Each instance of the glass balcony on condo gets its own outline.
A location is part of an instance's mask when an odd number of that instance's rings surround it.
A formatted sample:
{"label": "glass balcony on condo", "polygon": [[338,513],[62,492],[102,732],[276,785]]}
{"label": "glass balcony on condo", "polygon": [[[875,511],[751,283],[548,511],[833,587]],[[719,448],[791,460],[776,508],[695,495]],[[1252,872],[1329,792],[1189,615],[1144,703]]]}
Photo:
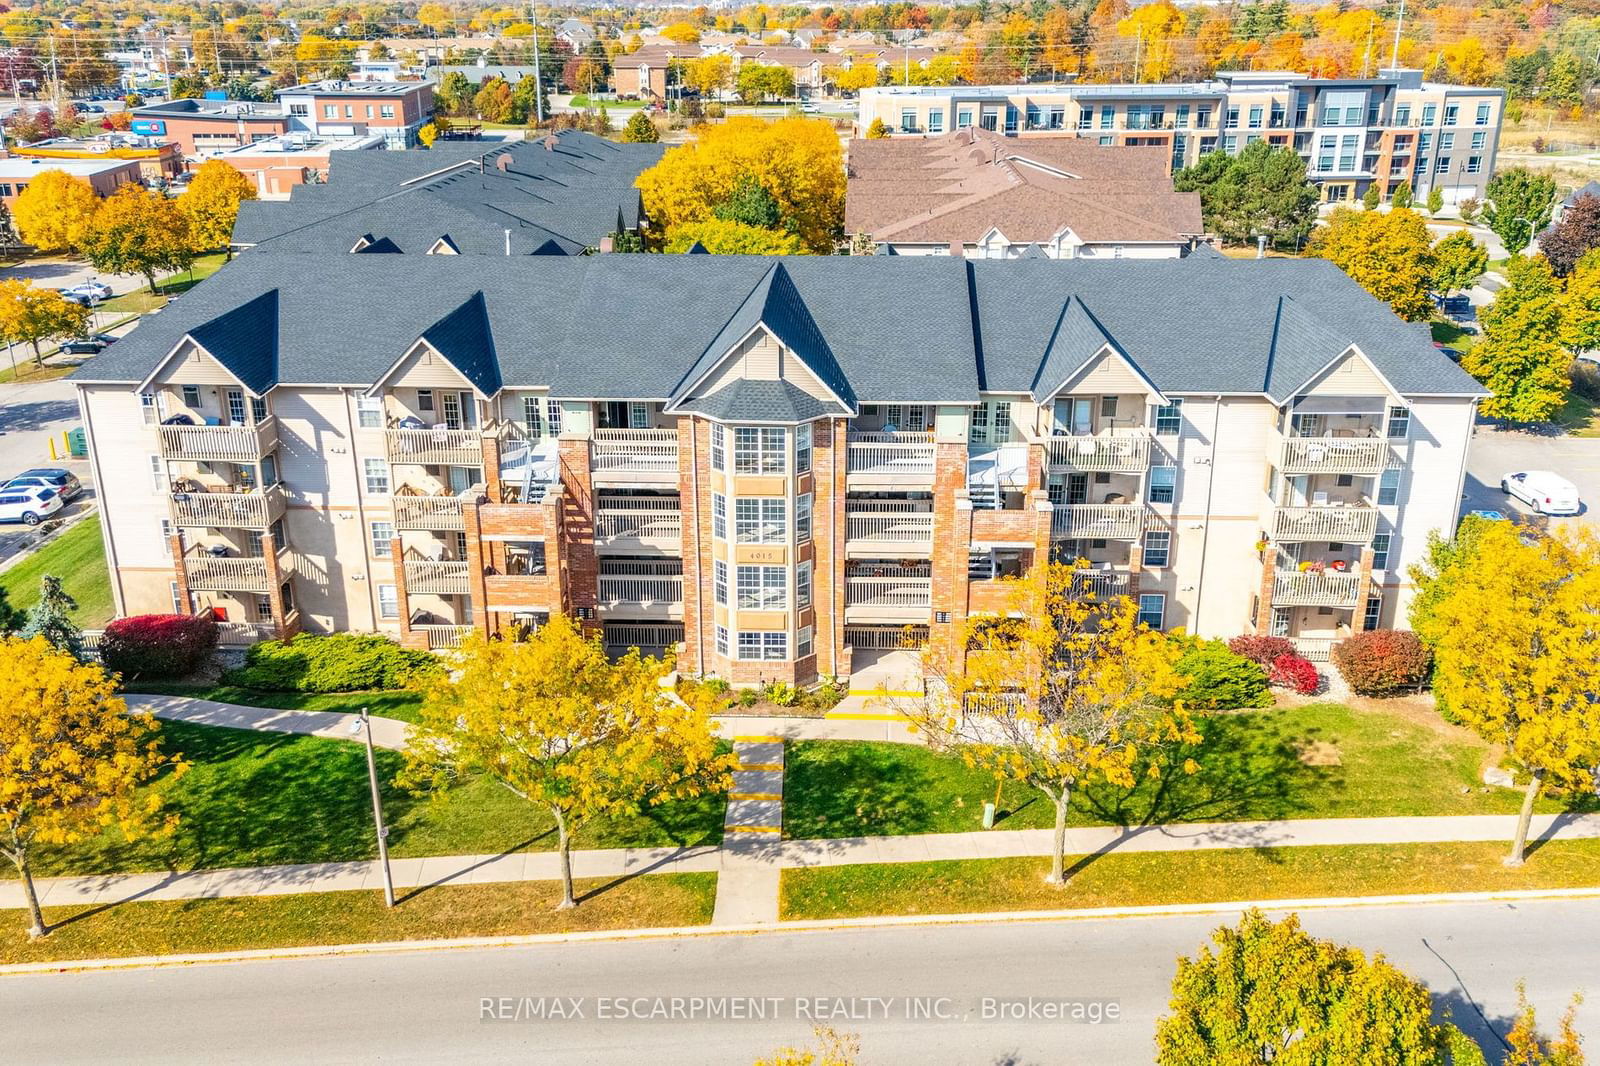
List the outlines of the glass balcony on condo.
{"label": "glass balcony on condo", "polygon": [[1145,394],[1113,395],[1064,396],[1056,399],[1048,446],[1048,461],[1052,471],[1140,474],[1150,466],[1152,432],[1142,423],[1149,400]]}
{"label": "glass balcony on condo", "polygon": [[1361,544],[1369,543],[1376,531],[1378,513],[1373,503],[1380,477],[1345,474],[1317,474],[1282,477],[1277,504],[1273,512],[1270,539],[1278,543],[1321,541]]}
{"label": "glass balcony on condo", "polygon": [[681,621],[683,617],[683,575],[681,558],[604,557],[599,561],[598,592],[600,606],[608,617]]}
{"label": "glass balcony on condo", "polygon": [[286,492],[278,481],[276,455],[268,455],[253,463],[162,460],[169,489],[169,513],[173,526],[223,529],[228,528],[266,530],[282,518],[286,508]]}
{"label": "glass balcony on condo", "polygon": [[679,496],[676,492],[630,492],[618,490],[603,490],[596,494],[594,537],[597,549],[615,552],[641,552],[654,551],[677,556],[681,545],[683,521]]}
{"label": "glass balcony on condo", "polygon": [[926,623],[930,621],[931,601],[931,564],[887,559],[861,559],[848,562],[845,573],[845,623]]}
{"label": "glass balcony on condo", "polygon": [[1390,463],[1391,447],[1384,435],[1384,401],[1380,398],[1369,401],[1358,401],[1339,398],[1339,402],[1323,401],[1322,406],[1363,409],[1319,411],[1297,410],[1289,416],[1288,427],[1279,444],[1277,460],[1280,472],[1289,476],[1324,474],[1373,476],[1381,473]]}
{"label": "glass balcony on condo", "polygon": [[847,484],[850,489],[932,487],[935,469],[934,409],[925,405],[881,404],[863,406],[860,416],[852,422],[847,443]]}
{"label": "glass balcony on condo", "polygon": [[933,505],[931,496],[922,494],[850,494],[846,501],[845,525],[847,557],[870,558],[900,553],[904,557],[926,558],[931,552],[933,535]]}
{"label": "glass balcony on condo", "polygon": [[676,486],[679,480],[678,439],[675,418],[661,414],[661,403],[631,401],[607,401],[594,403],[595,428],[590,447],[591,476],[595,485]]}

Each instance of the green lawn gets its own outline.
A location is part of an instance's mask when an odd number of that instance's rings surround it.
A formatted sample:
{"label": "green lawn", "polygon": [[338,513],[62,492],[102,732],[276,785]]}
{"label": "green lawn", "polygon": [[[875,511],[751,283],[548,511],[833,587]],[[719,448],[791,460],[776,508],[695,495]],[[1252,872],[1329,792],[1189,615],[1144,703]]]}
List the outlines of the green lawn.
{"label": "green lawn", "polygon": [[1470,349],[1477,339],[1475,335],[1453,321],[1440,319],[1429,322],[1433,341],[1458,349],[1464,352]]}
{"label": "green lawn", "polygon": [[[1477,776],[1487,748],[1471,736],[1447,734],[1391,713],[1357,711],[1340,704],[1320,703],[1301,707],[1215,715],[1198,723],[1206,739],[1196,757],[1201,769],[1193,776],[1171,773],[1158,781],[1144,780],[1131,792],[1101,785],[1081,790],[1072,808],[1072,825],[1262,820],[1292,818],[1510,813],[1517,809],[1521,794],[1502,789],[1484,791]],[[958,754],[937,754],[919,746],[889,743],[820,741],[792,743],[788,749],[785,782],[785,834],[794,839],[979,831],[983,805],[994,799],[996,787],[991,773],[968,766]],[[1005,829],[1053,826],[1054,809],[1042,793],[1016,781],[1002,786],[997,824]],[[1311,751],[1337,754],[1338,765],[1310,765],[1300,754]],[[1560,801],[1546,800],[1542,810],[1560,810]],[[1596,807],[1592,796],[1578,804]]]}
{"label": "green lawn", "polygon": [[419,721],[422,694],[409,691],[375,691],[325,694],[267,691],[222,684],[208,685],[189,685],[177,683],[137,682],[126,688],[130,692],[185,696],[240,705],[291,710],[358,713],[364,705],[372,715],[410,722]]}
{"label": "green lawn", "polygon": [[479,936],[497,936],[709,924],[714,904],[716,874],[701,873],[579,880],[574,886],[581,905],[570,911],[553,910],[560,891],[555,881],[441,886],[401,894],[399,906],[388,910],[377,891],[325,893],[165,902],[137,902],[108,907],[46,907],[44,916],[53,929],[44,941],[28,941],[23,910],[0,912],[0,963],[27,962]]}
{"label": "green lawn", "polygon": [[1267,848],[1068,856],[1069,884],[1060,887],[1044,883],[1048,858],[999,859],[816,867],[782,871],[780,917],[786,920],[868,916],[966,913],[992,911],[1154,905],[1174,903],[1600,886],[1600,839],[1537,844],[1524,867],[1513,869],[1501,864],[1510,842]]}
{"label": "green lawn", "polygon": [[113,297],[96,306],[96,311],[109,312],[142,313],[165,306],[171,295],[185,292],[217,271],[226,262],[226,252],[216,252],[198,258],[189,270],[175,273],[157,280],[157,293],[151,293],[146,284],[132,292]]}
{"label": "green lawn", "polygon": [[41,577],[47,573],[62,577],[64,589],[79,603],[72,617],[83,628],[95,628],[104,624],[114,613],[109,574],[106,563],[99,515],[80,521],[56,537],[43,548],[14,566],[0,573],[0,588],[5,588],[10,604],[22,610],[37,602]]}
{"label": "green lawn", "polygon": [[1575,391],[1570,391],[1551,419],[1563,428],[1568,436],[1582,438],[1591,438],[1600,437],[1600,414],[1595,403]]}
{"label": "green lawn", "polygon": [[[114,829],[72,846],[41,849],[35,868],[36,875],[225,867],[358,860],[375,856],[364,748],[353,742],[166,722],[161,724],[163,745],[192,765],[178,781],[158,780],[152,787],[165,791],[168,809],[180,815],[179,827],[170,838],[128,842]],[[468,781],[446,800],[431,800],[402,791],[391,783],[403,760],[397,752],[377,752],[392,856],[407,857],[555,849],[555,835],[549,815],[484,777]],[[720,796],[649,807],[641,816],[593,821],[574,835],[577,848],[714,844],[721,839],[724,804]]]}

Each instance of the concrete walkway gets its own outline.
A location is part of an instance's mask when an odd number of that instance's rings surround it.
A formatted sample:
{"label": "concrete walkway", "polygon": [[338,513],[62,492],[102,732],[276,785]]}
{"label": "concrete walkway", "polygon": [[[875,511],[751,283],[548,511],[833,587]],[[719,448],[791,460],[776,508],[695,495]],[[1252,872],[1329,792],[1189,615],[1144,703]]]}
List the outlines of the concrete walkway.
{"label": "concrete walkway", "polygon": [[[573,852],[574,874],[579,877],[613,877],[666,872],[719,872],[719,885],[714,924],[729,924],[737,913],[748,923],[776,921],[780,870],[815,866],[1043,856],[1050,850],[1050,830],[995,830],[974,833],[784,841],[757,834],[733,834],[722,847],[587,850]],[[1067,833],[1069,855],[1120,852],[1180,852],[1196,850],[1335,845],[1510,841],[1515,815],[1406,818],[1311,819],[1267,822],[1218,823],[1123,829],[1113,827],[1074,829]],[[376,862],[367,861],[166,873],[38,878],[35,883],[43,904],[50,906],[375,889],[382,881]],[[391,865],[396,885],[403,890],[440,885],[552,880],[559,876],[555,852],[397,859]],[[1529,837],[1536,840],[1600,839],[1600,815],[1536,815]],[[19,881],[0,881],[0,910],[24,906]]]}
{"label": "concrete walkway", "polygon": [[719,875],[713,917],[713,925],[743,925],[778,921],[780,866],[767,858],[771,846],[781,843],[785,747],[782,737],[766,734],[734,735],[734,753],[738,762],[726,809],[724,835],[724,864]]}
{"label": "concrete walkway", "polygon": [[[128,694],[123,697],[130,710],[147,712],[158,718],[203,725],[295,734],[350,741],[360,741],[359,715],[335,712],[288,710],[251,707],[181,696]],[[371,716],[375,746],[396,750],[404,750],[410,725],[400,720]]]}

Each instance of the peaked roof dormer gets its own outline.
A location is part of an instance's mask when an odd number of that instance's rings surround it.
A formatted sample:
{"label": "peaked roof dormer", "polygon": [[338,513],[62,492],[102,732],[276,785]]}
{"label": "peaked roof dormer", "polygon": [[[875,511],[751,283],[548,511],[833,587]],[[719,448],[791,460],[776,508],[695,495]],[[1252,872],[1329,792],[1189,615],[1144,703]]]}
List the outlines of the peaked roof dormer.
{"label": "peaked roof dormer", "polygon": [[1353,348],[1353,342],[1345,333],[1290,296],[1279,296],[1272,332],[1263,390],[1275,401],[1284,402],[1302,389]]}
{"label": "peaked roof dormer", "polygon": [[1108,354],[1125,364],[1149,389],[1152,394],[1160,397],[1160,391],[1149,377],[1115,340],[1079,296],[1073,295],[1066,303],[1053,331],[1030,390],[1035,400],[1042,401],[1057,394],[1102,355]]}
{"label": "peaked roof dormer", "polygon": [[856,398],[830,347],[784,265],[781,261],[773,263],[674,389],[672,404],[676,405],[686,399],[757,330],[764,329],[807,368],[841,405],[853,412],[859,407]]}
{"label": "peaked roof dormer", "polygon": [[377,394],[423,346],[435,352],[455,369],[484,399],[494,396],[502,388],[502,379],[484,296],[480,290],[424,331],[368,390],[369,395]]}
{"label": "peaked roof dormer", "polygon": [[278,383],[279,292],[275,287],[188,331],[140,385],[140,391],[146,390],[179,352],[185,350],[185,342],[190,342],[220,364],[246,391],[256,396],[263,395]]}

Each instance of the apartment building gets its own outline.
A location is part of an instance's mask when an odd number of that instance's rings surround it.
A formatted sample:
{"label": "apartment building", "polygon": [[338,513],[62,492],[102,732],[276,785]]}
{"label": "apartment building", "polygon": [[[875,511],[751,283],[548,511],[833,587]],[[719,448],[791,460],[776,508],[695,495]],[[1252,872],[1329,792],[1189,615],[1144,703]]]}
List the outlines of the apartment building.
{"label": "apartment building", "polygon": [[1214,81],[1166,84],[1091,84],[960,87],[878,87],[860,92],[857,136],[862,136],[877,118],[903,135],[930,135],[974,126],[1012,136],[1068,132],[1106,144],[1157,146],[1167,149],[1173,170],[1194,163],[1200,155],[1219,150],[1234,153],[1257,140],[1293,147],[1307,162],[1309,176],[1329,203],[1359,199],[1374,182],[1387,194],[1404,181],[1423,195],[1438,186],[1447,203],[1483,196],[1498,145],[1504,101],[1503,89],[1427,82],[1418,70],[1394,69],[1361,79],[1319,79],[1288,72],[1222,71]]}
{"label": "apartment building", "polygon": [[76,373],[119,613],[212,610],[260,634],[378,630],[420,647],[449,647],[471,629],[506,635],[566,611],[616,647],[676,654],[682,670],[747,682],[857,675],[906,639],[954,643],[968,617],[1009,611],[1019,581],[1039,579],[1045,560],[1082,561],[1084,589],[1133,597],[1148,624],[1222,637],[1253,631],[1286,634],[1317,658],[1342,634],[1404,622],[1407,564],[1422,556],[1429,531],[1454,529],[1479,386],[1432,347],[1425,327],[1405,324],[1328,263],[1310,260],[971,261],[947,257],[539,256],[272,256],[246,254]]}

